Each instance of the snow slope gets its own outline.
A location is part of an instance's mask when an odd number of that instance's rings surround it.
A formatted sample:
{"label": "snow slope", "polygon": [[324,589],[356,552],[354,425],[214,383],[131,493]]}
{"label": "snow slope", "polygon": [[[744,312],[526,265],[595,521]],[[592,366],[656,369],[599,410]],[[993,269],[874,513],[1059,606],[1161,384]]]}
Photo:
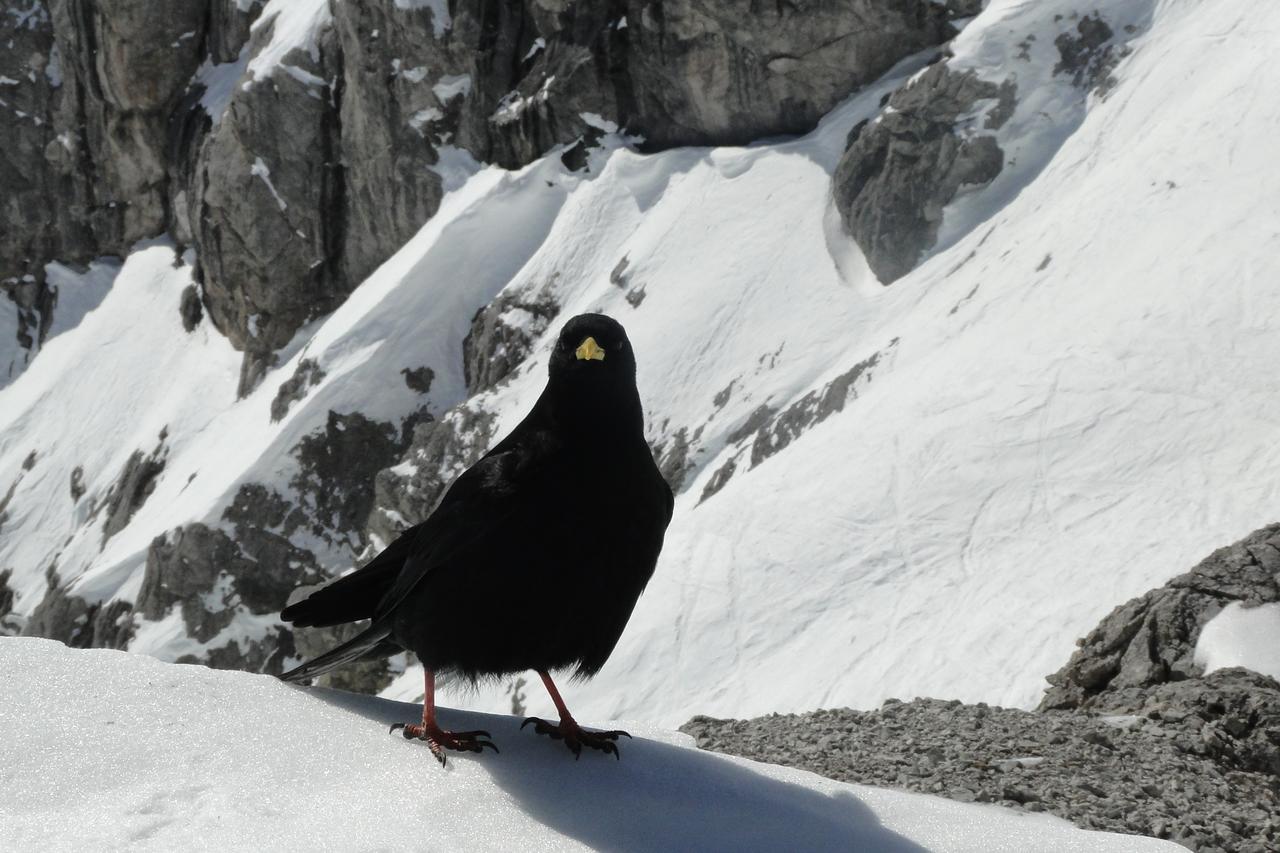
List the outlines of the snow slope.
{"label": "snow slope", "polygon": [[474,850],[714,850],[1017,851],[1153,851],[1182,849],[1168,842],[1082,831],[1054,818],[824,780],[809,773],[699,752],[682,736],[634,724],[620,761],[595,753],[574,761],[564,746],[519,730],[516,718],[445,711],[445,725],[488,728],[503,752],[454,758],[442,769],[423,745],[387,735],[388,723],[414,719],[420,709],[370,697],[291,687],[266,676],[220,672],[111,651],[72,651],[53,641],[0,638],[0,761],[7,782],[0,791],[0,846],[7,850],[352,850],[461,849]]}
{"label": "snow slope", "polygon": [[[50,565],[73,593],[92,601],[134,600],[151,540],[192,520],[218,525],[240,483],[265,483],[287,494],[296,463],[288,451],[333,409],[398,422],[419,405],[398,371],[428,365],[436,374],[427,405],[437,416],[464,399],[460,346],[475,312],[499,293],[555,301],[564,317],[602,309],[625,323],[636,349],[651,438],[667,447],[683,429],[690,463],[659,569],[609,664],[595,681],[569,688],[570,705],[586,718],[630,718],[672,726],[697,713],[736,717],[927,695],[1029,706],[1081,636],[1117,603],[1156,585],[1275,516],[1280,505],[1280,404],[1272,378],[1280,356],[1280,173],[1272,165],[1280,124],[1280,70],[1270,57],[1280,31],[1280,6],[1235,0],[1090,3],[1112,20],[1134,23],[1110,96],[1067,99],[1068,80],[1052,74],[1055,35],[1070,31],[1072,3],[993,0],[956,43],[956,61],[994,80],[1013,74],[1027,85],[1000,143],[1031,164],[947,209],[942,248],[889,289],[874,282],[857,248],[833,226],[829,178],[850,130],[927,59],[909,61],[832,113],[812,135],[740,148],[679,149],[645,157],[611,137],[586,174],[566,172],[555,153],[515,174],[483,167],[447,195],[438,215],[331,315],[303,330],[251,396],[234,401],[239,358],[206,322],[188,336],[178,322],[178,300],[191,275],[164,244],[142,246],[128,259],[103,303],[49,343],[22,376],[0,392],[0,499],[13,486],[0,537],[0,567],[12,567],[17,613],[28,615],[45,592]],[[103,520],[72,500],[67,481],[82,466],[89,497],[101,501],[132,451],[152,452],[164,428],[167,462],[153,493],[124,529],[103,544]],[[516,376],[467,404],[498,416],[498,436],[521,417],[540,390],[554,323]],[[788,433],[770,419],[874,357],[830,416]],[[268,416],[273,395],[305,356],[326,372],[279,424]],[[192,640],[143,623],[135,647],[174,660]],[[355,555],[327,541],[296,540],[334,573],[350,565]],[[511,707],[502,686],[451,700],[492,711]],[[243,613],[227,640],[273,630],[273,616]],[[421,689],[411,671],[391,694],[412,699]],[[539,691],[529,691],[530,713],[550,711]],[[24,467],[33,448],[55,448]]]}

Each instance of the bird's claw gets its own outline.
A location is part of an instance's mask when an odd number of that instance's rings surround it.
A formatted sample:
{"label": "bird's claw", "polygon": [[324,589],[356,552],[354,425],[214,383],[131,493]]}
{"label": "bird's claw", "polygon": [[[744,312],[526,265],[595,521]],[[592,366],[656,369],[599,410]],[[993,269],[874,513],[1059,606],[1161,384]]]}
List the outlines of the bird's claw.
{"label": "bird's claw", "polygon": [[432,753],[442,765],[446,764],[446,749],[477,753],[482,752],[485,747],[491,748],[496,754],[500,751],[487,731],[479,730],[460,732],[450,732],[433,725],[397,723],[390,726],[390,734],[401,729],[404,739],[418,739],[426,742]]}
{"label": "bird's claw", "polygon": [[550,736],[553,740],[564,740],[567,746],[576,758],[580,758],[583,746],[599,750],[607,754],[612,754],[620,761],[620,754],[616,742],[620,736],[632,737],[629,733],[621,730],[599,731],[589,731],[582,728],[572,719],[562,720],[558,725],[539,718],[531,717],[522,721],[521,730],[531,722],[536,733]]}

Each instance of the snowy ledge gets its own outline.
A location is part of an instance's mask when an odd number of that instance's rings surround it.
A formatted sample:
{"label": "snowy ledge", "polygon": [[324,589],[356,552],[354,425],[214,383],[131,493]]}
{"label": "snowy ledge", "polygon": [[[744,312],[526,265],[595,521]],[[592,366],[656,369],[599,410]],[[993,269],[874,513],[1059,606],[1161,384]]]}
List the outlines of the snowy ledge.
{"label": "snowy ledge", "polygon": [[734,850],[985,851],[1181,851],[1168,842],[1080,831],[1057,819],[830,781],[810,773],[697,751],[682,736],[627,722],[636,739],[623,743],[621,760],[588,754],[576,762],[562,745],[523,731],[517,718],[444,710],[445,726],[490,730],[502,753],[457,757],[442,769],[422,745],[387,735],[390,722],[414,720],[418,706],[334,691],[292,687],[266,676],[162,663],[151,658],[108,650],[71,650],[51,640],[0,638],[0,670],[5,676],[0,712],[0,761],[6,783],[0,789],[0,850],[336,849],[517,849]]}

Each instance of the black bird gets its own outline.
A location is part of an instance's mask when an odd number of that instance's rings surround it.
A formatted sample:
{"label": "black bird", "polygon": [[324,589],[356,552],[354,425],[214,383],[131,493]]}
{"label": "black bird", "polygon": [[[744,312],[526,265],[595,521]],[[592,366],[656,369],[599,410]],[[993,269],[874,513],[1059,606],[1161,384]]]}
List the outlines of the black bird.
{"label": "black bird", "polygon": [[426,669],[422,724],[397,725],[406,737],[424,739],[443,764],[446,749],[479,752],[494,745],[486,732],[448,732],[436,725],[434,699],[435,676],[446,673],[472,679],[537,670],[560,714],[558,725],[530,717],[536,731],[563,740],[577,756],[584,746],[619,755],[615,741],[626,732],[590,732],[575,723],[548,671],[576,667],[576,676],[593,676],[606,663],[654,569],[672,513],[673,497],[645,442],[634,355],[623,327],[606,315],[582,314],[566,323],[550,358],[549,381],[531,411],[512,432],[453,482],[428,520],[407,530],[367,565],[285,608],[280,617],[296,626],[327,626],[370,618],[372,624],[356,638],[281,676],[298,683],[362,658],[413,650]]}

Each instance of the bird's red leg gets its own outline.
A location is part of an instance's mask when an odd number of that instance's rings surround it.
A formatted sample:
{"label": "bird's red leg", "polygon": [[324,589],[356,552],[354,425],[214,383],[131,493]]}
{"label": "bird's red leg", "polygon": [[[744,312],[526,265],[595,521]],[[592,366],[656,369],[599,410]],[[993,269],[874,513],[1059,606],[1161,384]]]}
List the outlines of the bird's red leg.
{"label": "bird's red leg", "polygon": [[539,718],[527,718],[522,724],[521,728],[530,723],[535,723],[535,732],[548,735],[557,740],[563,739],[576,758],[580,757],[583,746],[614,754],[616,758],[621,759],[616,742],[619,736],[631,737],[627,732],[619,730],[598,732],[582,729],[573,718],[547,671],[538,672],[555,705],[560,717],[559,725],[554,725]]}
{"label": "bird's red leg", "polygon": [[399,723],[392,725],[391,731],[403,730],[403,737],[407,739],[418,739],[426,741],[431,751],[443,766],[446,761],[446,749],[474,752],[481,752],[486,746],[498,753],[498,748],[492,741],[488,732],[480,730],[464,732],[448,732],[439,727],[435,720],[434,671],[430,669],[424,669],[424,688],[423,714],[421,724],[409,724]]}

